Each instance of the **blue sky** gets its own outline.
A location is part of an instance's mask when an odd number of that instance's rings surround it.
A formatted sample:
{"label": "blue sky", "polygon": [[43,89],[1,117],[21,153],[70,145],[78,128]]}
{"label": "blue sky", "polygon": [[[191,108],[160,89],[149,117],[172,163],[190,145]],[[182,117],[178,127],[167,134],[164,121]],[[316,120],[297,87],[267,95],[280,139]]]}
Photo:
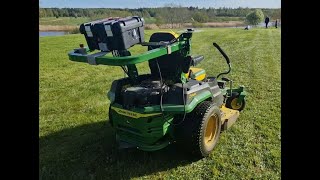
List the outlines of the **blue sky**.
{"label": "blue sky", "polygon": [[177,5],[186,6],[195,6],[208,8],[209,7],[219,8],[220,7],[228,7],[235,8],[239,7],[260,8],[281,8],[281,0],[182,0],[123,0],[39,0],[39,7],[54,7],[61,8],[65,7],[78,8],[129,8],[152,7],[161,7],[167,4],[173,3]]}

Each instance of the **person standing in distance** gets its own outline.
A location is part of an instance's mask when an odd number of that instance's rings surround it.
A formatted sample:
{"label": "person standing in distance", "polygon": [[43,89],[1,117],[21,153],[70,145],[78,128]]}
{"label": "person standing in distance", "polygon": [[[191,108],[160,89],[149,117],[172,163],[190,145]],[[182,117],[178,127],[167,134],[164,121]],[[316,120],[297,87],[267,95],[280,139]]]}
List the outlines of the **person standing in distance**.
{"label": "person standing in distance", "polygon": [[268,18],[270,17],[266,17],[265,20],[266,28],[268,28],[268,24],[270,19]]}

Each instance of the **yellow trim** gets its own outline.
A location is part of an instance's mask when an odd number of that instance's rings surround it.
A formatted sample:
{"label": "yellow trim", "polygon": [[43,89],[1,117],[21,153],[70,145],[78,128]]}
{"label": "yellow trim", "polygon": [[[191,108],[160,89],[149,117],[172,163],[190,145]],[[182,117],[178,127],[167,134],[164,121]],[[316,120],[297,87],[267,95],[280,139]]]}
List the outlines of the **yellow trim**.
{"label": "yellow trim", "polygon": [[231,102],[231,108],[235,110],[237,110],[241,108],[242,104],[242,102],[238,103],[237,104],[238,98],[234,98]]}
{"label": "yellow trim", "polygon": [[175,33],[175,32],[171,30],[169,31],[158,31],[161,32],[168,33],[172,34],[175,38],[179,37],[179,34]]}
{"label": "yellow trim", "polygon": [[195,77],[196,80],[201,81],[205,78],[206,74],[202,74],[200,75]]}
{"label": "yellow trim", "polygon": [[180,36],[179,35],[173,31],[171,29],[170,33],[176,38]]}
{"label": "yellow trim", "polygon": [[216,136],[218,127],[217,125],[218,123],[218,119],[216,115],[217,114],[213,114],[209,119],[206,126],[205,131],[204,142],[207,147],[212,145],[213,142],[214,144],[214,140]]}
{"label": "yellow trim", "polygon": [[[206,77],[206,73],[199,75],[195,77],[196,80],[201,81]],[[200,68],[191,67],[190,69],[194,74],[198,72],[203,70],[204,69]],[[186,73],[185,76],[187,78],[189,78],[189,73]]]}
{"label": "yellow trim", "polygon": [[232,119],[236,119],[238,118],[240,113],[239,112],[238,110],[235,110],[225,107],[225,105],[221,105],[223,106],[219,109],[222,111],[223,115],[221,117],[222,125],[225,121],[226,120]]}
{"label": "yellow trim", "polygon": [[204,69],[201,68],[191,67],[190,66],[190,71],[191,69],[193,73],[196,73]]}
{"label": "yellow trim", "polygon": [[114,110],[119,114],[133,118],[135,118],[148,117],[162,114],[160,113],[144,114],[139,113],[123,109],[114,107],[112,107],[110,108]]}

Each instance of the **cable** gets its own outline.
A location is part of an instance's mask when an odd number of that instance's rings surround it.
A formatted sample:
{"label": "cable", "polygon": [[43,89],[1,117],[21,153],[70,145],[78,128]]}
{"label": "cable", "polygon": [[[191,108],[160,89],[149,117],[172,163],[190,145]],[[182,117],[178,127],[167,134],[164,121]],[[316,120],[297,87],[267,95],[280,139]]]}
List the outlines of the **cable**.
{"label": "cable", "polygon": [[[162,90],[164,83],[162,77],[161,70],[159,66],[158,59],[156,59],[157,66],[160,78],[161,87],[160,94],[161,94],[160,97],[160,108],[163,119],[164,120],[165,120],[163,108],[163,90]],[[166,122],[170,124],[171,125],[179,125],[183,122],[184,122],[186,115],[186,102],[184,94],[185,94],[184,84],[182,82],[182,92],[184,107],[184,114],[183,118],[180,122],[175,124],[170,122],[167,120]],[[181,35],[177,38],[174,38],[177,40]],[[151,47],[150,45],[151,49],[153,49],[152,45]]]}
{"label": "cable", "polygon": [[184,115],[181,121],[180,122],[175,124],[176,123],[172,123],[167,121],[170,125],[179,125],[183,122],[184,122],[186,115],[186,106],[185,95],[184,97],[185,90],[183,86],[184,86],[182,82],[182,90],[183,94],[182,92],[183,97],[184,107]]}
{"label": "cable", "polygon": [[161,86],[160,93],[161,94],[160,97],[160,108],[164,119],[163,109],[162,102],[163,97],[163,93],[162,89],[164,84],[163,81],[161,71],[158,63],[158,59],[156,59],[156,61],[157,65],[160,78],[160,82]]}
{"label": "cable", "polygon": [[129,77],[128,72],[128,70],[123,66],[121,66],[121,67],[127,76]]}
{"label": "cable", "polygon": [[227,72],[223,72],[218,75],[217,78],[218,79],[221,75],[225,75],[229,73],[230,73],[231,69],[231,63],[229,63],[228,66],[229,68]]}
{"label": "cable", "polygon": [[170,44],[177,42],[183,35],[184,33],[188,33],[190,31],[185,31],[185,32],[180,34],[177,38],[172,39],[169,43]]}
{"label": "cable", "polygon": [[[119,57],[120,55],[119,51],[115,50],[114,51],[113,49],[112,54],[114,57]],[[125,74],[124,76],[127,75],[129,77],[128,71],[125,66],[120,66],[123,70]]]}
{"label": "cable", "polygon": [[[162,77],[161,71],[158,63],[158,58],[156,61],[157,65],[160,78],[161,87],[160,94],[160,108],[163,119],[164,121],[165,119],[164,114],[162,101],[163,97],[163,87],[164,83]],[[184,107],[184,114],[183,118],[180,122],[175,124],[176,123],[172,123],[167,120],[166,122],[170,124],[171,125],[179,125],[183,122],[184,122],[186,115],[186,102],[184,94],[185,94],[184,84],[182,82],[182,92]]]}

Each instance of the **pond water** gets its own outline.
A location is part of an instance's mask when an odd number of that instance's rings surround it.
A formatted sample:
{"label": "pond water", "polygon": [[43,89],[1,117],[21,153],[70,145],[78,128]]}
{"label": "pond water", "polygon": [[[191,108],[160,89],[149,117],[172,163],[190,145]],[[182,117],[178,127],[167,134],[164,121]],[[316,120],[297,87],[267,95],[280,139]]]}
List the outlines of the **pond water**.
{"label": "pond water", "polygon": [[68,32],[64,31],[39,31],[39,37],[52,36],[59,36],[69,34]]}

